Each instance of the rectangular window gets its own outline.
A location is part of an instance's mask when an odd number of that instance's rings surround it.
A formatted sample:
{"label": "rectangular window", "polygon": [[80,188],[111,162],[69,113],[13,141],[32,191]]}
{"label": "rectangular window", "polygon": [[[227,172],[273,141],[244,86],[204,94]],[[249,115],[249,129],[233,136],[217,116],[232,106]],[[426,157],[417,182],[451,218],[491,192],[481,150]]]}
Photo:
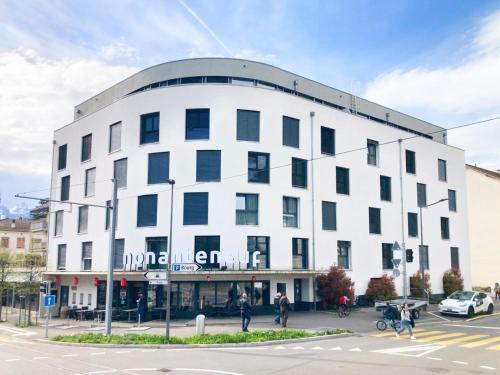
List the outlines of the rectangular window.
{"label": "rectangular window", "polygon": [[458,269],[460,268],[459,261],[459,248],[457,247],[452,247],[450,248],[451,258],[451,268],[455,268]]}
{"label": "rectangular window", "polygon": [[159,142],[160,122],[160,112],[153,112],[155,113],[144,114],[140,116],[140,145],[144,144],[153,143]]}
{"label": "rectangular window", "polygon": [[447,182],[447,172],[446,161],[441,159],[438,159],[438,175],[439,181]]}
{"label": "rectangular window", "polygon": [[63,234],[63,217],[64,211],[62,210],[60,210],[55,212],[55,219],[54,234],[55,236],[59,236]]}
{"label": "rectangular window", "polygon": [[381,212],[380,208],[377,208],[369,207],[369,233],[372,234],[381,234]]}
{"label": "rectangular window", "polygon": [[168,183],[169,175],[169,152],[159,152],[157,153],[150,153],[148,156],[148,184]]}
{"label": "rectangular window", "polygon": [[386,270],[393,269],[394,266],[392,261],[393,259],[393,252],[392,248],[393,244],[389,243],[382,243],[382,253],[383,269]]}
{"label": "rectangular window", "polygon": [[292,238],[292,247],[293,265],[293,269],[308,269],[308,239],[298,238]]}
{"label": "rectangular window", "polygon": [[414,151],[407,150],[405,151],[406,161],[406,172],[412,174],[416,174],[416,155]]}
{"label": "rectangular window", "polygon": [[296,158],[292,158],[292,186],[296,187],[307,188],[307,160],[303,159]]}
{"label": "rectangular window", "polygon": [[137,220],[137,227],[157,226],[157,203],[158,197],[155,193],[150,195],[144,195],[138,197]]}
{"label": "rectangular window", "polygon": [[427,206],[426,191],[426,186],[425,184],[417,183],[417,203],[418,207],[425,207]]}
{"label": "rectangular window", "polygon": [[324,154],[331,155],[335,155],[335,130],[327,127],[322,126],[321,129],[321,153]]}
{"label": "rectangular window", "polygon": [[415,213],[408,212],[408,236],[413,237],[418,237],[418,215],[419,214]]}
{"label": "rectangular window", "polygon": [[76,292],[73,292],[72,295],[72,304],[75,305],[76,305]]}
{"label": "rectangular window", "polygon": [[186,131],[185,138],[186,140],[209,139],[210,125],[210,110],[206,108],[204,109],[186,109]]}
{"label": "rectangular window", "polygon": [[208,201],[209,197],[208,192],[200,192],[198,193],[184,193],[184,200],[183,225],[208,225]]}
{"label": "rectangular window", "polygon": [[336,203],[334,202],[322,201],[322,224],[323,230],[335,230],[337,229],[336,218]]}
{"label": "rectangular window", "polygon": [[449,211],[457,212],[456,199],[456,191],[454,190],[450,190],[449,188],[448,193],[448,199]]}
{"label": "rectangular window", "polygon": [[85,173],[85,197],[94,196],[95,194],[96,171],[96,168],[90,168],[92,169],[87,169]]}
{"label": "rectangular window", "polygon": [[268,153],[250,152],[248,154],[248,182],[265,183],[270,183],[270,156]]}
{"label": "rectangular window", "polygon": [[195,252],[194,250],[195,258],[195,263],[197,259],[197,253],[201,252],[205,252],[207,255],[206,262],[199,265],[204,269],[219,269],[219,260],[214,254],[212,257],[211,253],[215,251],[220,251],[220,236],[195,236]]}
{"label": "rectangular window", "polygon": [[165,265],[162,266],[159,262],[160,252],[167,252],[168,238],[166,237],[146,237],[146,243],[147,251],[155,254],[154,262],[152,262],[148,265],[148,269],[165,269]]}
{"label": "rectangular window", "polygon": [[88,229],[88,206],[79,206],[78,209],[78,233],[87,233]]}
{"label": "rectangular window", "polygon": [[283,227],[298,227],[298,198],[288,197],[283,197]]}
{"label": "rectangular window", "polygon": [[[247,244],[248,258],[247,269],[269,269],[270,265],[270,260],[269,237],[261,236],[247,236]],[[255,264],[253,262],[253,252],[260,252],[260,255],[256,256],[259,263]]]}
{"label": "rectangular window", "polygon": [[337,194],[342,194],[349,195],[350,191],[349,174],[349,169],[341,167],[336,167],[336,190]]}
{"label": "rectangular window", "polygon": [[92,134],[85,135],[87,136],[82,137],[81,160],[83,162],[91,159],[92,139]]}
{"label": "rectangular window", "polygon": [[19,249],[24,249],[25,245],[25,238],[23,237],[19,237],[18,236],[17,241],[16,247]]}
{"label": "rectangular window", "polygon": [[428,246],[425,245],[421,246],[423,245],[419,246],[419,255],[423,265],[424,270],[429,270],[429,259]]}
{"label": "rectangular window", "polygon": [[449,240],[450,238],[449,222],[449,218],[445,217],[441,217],[441,238]]}
{"label": "rectangular window", "polygon": [[127,166],[128,162],[127,158],[125,158],[114,161],[114,178],[116,179],[117,187],[120,188],[126,188],[127,184]]}
{"label": "rectangular window", "polygon": [[337,241],[338,249],[338,267],[340,267],[344,269],[351,269],[351,264],[350,260],[351,254],[351,242],[349,241]]}
{"label": "rectangular window", "polygon": [[80,293],[79,302],[80,305],[83,305],[84,301],[84,293]]}
{"label": "rectangular window", "polygon": [[123,261],[124,259],[124,250],[125,240],[123,239],[115,239],[114,256],[114,269],[117,270],[122,270],[124,267]]}
{"label": "rectangular window", "polygon": [[82,245],[82,269],[85,271],[90,271],[92,268],[92,242],[83,242]]}
{"label": "rectangular window", "polygon": [[246,194],[236,193],[236,225],[258,225],[258,194]]}
{"label": "rectangular window", "polygon": [[299,148],[299,120],[291,117],[283,116],[283,132],[282,137],[283,145],[292,147]]}
{"label": "rectangular window", "polygon": [[92,303],[92,294],[89,293],[87,296],[88,296],[87,302],[88,303],[86,304],[90,306]]}
{"label": "rectangular window", "polygon": [[377,166],[378,164],[379,143],[377,141],[368,139],[367,142],[367,161],[368,165],[373,165]]}
{"label": "rectangular window", "polygon": [[66,251],[67,245],[65,244],[60,244],[58,245],[57,262],[57,270],[65,270],[66,266]]}
{"label": "rectangular window", "polygon": [[122,126],[121,122],[120,122],[110,125],[109,138],[109,153],[117,151],[121,149],[121,130]]}
{"label": "rectangular window", "polygon": [[237,109],[237,140],[246,141],[252,141],[259,142],[260,132],[260,112],[256,111]]}
{"label": "rectangular window", "polygon": [[9,237],[2,237],[1,240],[0,247],[5,248],[9,248]]}
{"label": "rectangular window", "polygon": [[58,151],[58,170],[61,170],[66,168],[67,160],[67,144],[59,146]]}
{"label": "rectangular window", "polygon": [[197,153],[196,176],[196,181],[199,182],[216,181],[220,181],[221,177],[221,151],[215,150],[198,150]]}
{"label": "rectangular window", "polygon": [[391,178],[391,177],[381,175],[380,178],[380,199],[384,201],[391,201],[392,199]]}
{"label": "rectangular window", "polygon": [[61,201],[65,201],[69,200],[70,188],[70,175],[61,178],[61,190],[60,199]]}

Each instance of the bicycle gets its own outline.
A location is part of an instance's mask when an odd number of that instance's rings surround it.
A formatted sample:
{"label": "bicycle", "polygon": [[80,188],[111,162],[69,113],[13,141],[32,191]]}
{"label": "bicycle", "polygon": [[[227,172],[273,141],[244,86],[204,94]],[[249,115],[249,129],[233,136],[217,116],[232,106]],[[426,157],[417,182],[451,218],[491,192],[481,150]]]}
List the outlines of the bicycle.
{"label": "bicycle", "polygon": [[376,326],[379,331],[385,331],[389,323],[390,327],[394,329],[394,330],[398,330],[399,328],[400,323],[394,320],[386,318],[381,318],[383,319],[379,319],[376,323]]}
{"label": "bicycle", "polygon": [[347,305],[340,305],[338,311],[339,318],[349,317],[351,311],[351,307]]}

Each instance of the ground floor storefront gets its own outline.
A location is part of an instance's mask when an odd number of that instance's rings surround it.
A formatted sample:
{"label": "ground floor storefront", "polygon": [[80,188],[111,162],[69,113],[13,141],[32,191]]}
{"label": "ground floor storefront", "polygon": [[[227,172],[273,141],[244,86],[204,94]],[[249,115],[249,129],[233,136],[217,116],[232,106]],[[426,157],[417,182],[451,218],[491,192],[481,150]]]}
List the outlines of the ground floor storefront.
{"label": "ground floor storefront", "polygon": [[[230,316],[239,314],[238,301],[245,292],[252,303],[254,315],[271,313],[274,309],[273,303],[276,292],[286,293],[295,310],[307,310],[313,307],[313,276],[305,273],[285,274],[269,274],[261,275],[238,273],[233,274],[207,273],[194,275],[174,275],[171,287],[171,317],[176,318],[191,318],[201,313],[210,316]],[[106,280],[104,274],[54,274],[46,274],[46,278],[53,281],[52,294],[56,294],[56,305],[53,309],[52,315],[83,319],[103,319],[106,302]],[[167,285],[151,284],[144,278],[144,273],[118,273],[113,280],[113,319],[133,321],[139,319],[143,321],[155,319],[165,319],[167,300]]]}

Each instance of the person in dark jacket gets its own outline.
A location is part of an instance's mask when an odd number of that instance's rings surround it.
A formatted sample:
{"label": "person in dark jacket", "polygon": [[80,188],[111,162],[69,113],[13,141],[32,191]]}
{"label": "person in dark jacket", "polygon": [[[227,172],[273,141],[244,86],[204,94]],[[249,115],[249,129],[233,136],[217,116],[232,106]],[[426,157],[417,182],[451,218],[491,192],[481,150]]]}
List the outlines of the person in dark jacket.
{"label": "person in dark jacket", "polygon": [[242,321],[242,331],[245,332],[249,332],[248,329],[249,324],[251,319],[251,305],[247,297],[247,293],[243,293],[241,298],[239,302],[240,302],[240,309]]}
{"label": "person in dark jacket", "polygon": [[275,318],[274,320],[275,324],[280,324],[281,313],[279,304],[281,296],[281,294],[279,291],[274,298],[274,302]]}
{"label": "person in dark jacket", "polygon": [[137,301],[136,299],[137,307],[137,318],[139,323],[144,322],[147,308],[147,303],[145,298],[143,294],[139,293]]}
{"label": "person in dark jacket", "polygon": [[288,313],[290,309],[290,302],[287,296],[286,297],[286,292],[283,292],[279,302],[280,309],[281,315],[282,327],[286,329],[288,317]]}

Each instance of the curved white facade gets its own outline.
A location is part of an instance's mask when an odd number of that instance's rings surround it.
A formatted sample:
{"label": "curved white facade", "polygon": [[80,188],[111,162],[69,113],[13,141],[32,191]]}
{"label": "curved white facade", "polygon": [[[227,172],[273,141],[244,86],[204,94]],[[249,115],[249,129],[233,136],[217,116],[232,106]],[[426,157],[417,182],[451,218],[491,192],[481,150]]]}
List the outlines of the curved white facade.
{"label": "curved white facade", "polygon": [[[330,107],[289,93],[253,86],[202,83],[160,87],[126,96],[55,131],[55,154],[52,179],[52,199],[60,199],[61,178],[70,174],[70,201],[104,206],[112,197],[113,161],[127,157],[127,186],[118,191],[119,206],[116,239],[124,239],[125,251],[144,253],[146,237],[169,236],[170,184],[148,184],[148,153],[169,152],[169,177],[175,180],[173,234],[173,258],[178,262],[193,258],[194,236],[220,236],[220,252],[241,260],[242,264],[234,270],[214,270],[174,275],[174,281],[207,281],[236,280],[269,282],[271,301],[279,283],[286,283],[290,299],[299,298],[304,302],[313,302],[312,276],[338,263],[337,241],[351,242],[348,274],[355,282],[356,294],[363,294],[370,279],[392,271],[383,269],[382,243],[401,242],[400,170],[397,139],[412,137],[411,133]],[[461,269],[465,276],[466,286],[470,284],[465,189],[464,151],[421,137],[403,140],[403,204],[406,247],[414,250],[415,261],[408,265],[408,276],[418,269],[419,226],[418,237],[408,237],[407,212],[417,213],[417,183],[426,184],[427,204],[448,197],[448,189],[456,191],[456,212],[450,211],[447,202],[423,209],[424,243],[429,246],[429,269],[434,294],[442,291],[441,274],[450,267],[450,247],[458,248]],[[77,293],[76,306],[83,292],[85,304],[97,305],[94,277],[104,279],[108,261],[109,231],[105,230],[105,208],[89,207],[87,234],[78,234],[78,209],[76,205],[52,202],[48,274],[60,274],[60,285],[71,285],[71,277],[77,276],[80,282],[69,294]],[[208,192],[208,225],[183,225],[184,192]],[[244,256],[248,236],[269,236],[269,269],[245,270]],[[221,150],[221,181],[202,183],[196,181],[197,150]],[[210,115],[209,140],[186,140],[186,109],[208,108]],[[260,134],[258,142],[237,140],[237,109],[260,111]],[[236,225],[236,193],[258,194],[258,225]],[[270,153],[270,183],[251,183],[247,179],[248,152]],[[158,194],[157,226],[137,227],[138,195]],[[140,145],[140,115],[160,112],[159,142]],[[299,198],[298,228],[283,226],[283,196]],[[299,148],[283,145],[283,115],[299,120]],[[308,260],[306,269],[293,269],[292,238],[308,239]],[[292,187],[292,157],[315,161],[307,163],[307,188]],[[322,225],[322,201],[336,202],[336,230],[323,230]],[[321,127],[334,128],[336,156],[321,154]],[[349,168],[349,195],[336,194],[336,167]],[[109,154],[110,125],[121,121],[121,149]],[[381,215],[381,234],[369,234],[369,207],[379,208]],[[85,170],[96,167],[95,195],[85,198]],[[92,269],[83,271],[82,242],[92,241]],[[367,139],[379,142],[377,165],[367,165]],[[380,175],[391,177],[391,201],[381,201]],[[81,163],[82,137],[92,133],[91,159]],[[405,173],[405,149],[416,153],[416,174]],[[116,279],[143,280],[142,272],[116,271]],[[67,143],[66,169],[58,170],[58,147]],[[64,209],[62,234],[55,236],[55,213]],[[65,270],[58,270],[58,247],[66,244]],[[438,180],[438,159],[446,161],[447,182]],[[442,240],[440,217],[449,218],[449,239]],[[402,276],[396,279],[398,291],[402,295]],[[203,293],[198,290],[195,297],[201,298]]]}

